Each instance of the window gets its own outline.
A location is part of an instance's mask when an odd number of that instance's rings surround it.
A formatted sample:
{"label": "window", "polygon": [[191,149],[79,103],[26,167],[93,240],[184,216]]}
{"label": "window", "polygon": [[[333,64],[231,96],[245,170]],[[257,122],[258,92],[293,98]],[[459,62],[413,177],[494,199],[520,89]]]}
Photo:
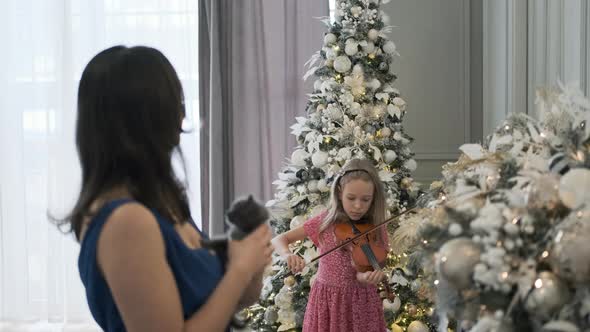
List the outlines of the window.
{"label": "window", "polygon": [[200,222],[199,158],[197,56],[197,2],[182,0],[27,0],[7,0],[2,3],[0,14],[0,40],[4,48],[0,56],[0,331],[61,331],[98,330],[89,315],[76,264],[79,247],[71,236],[64,236],[47,220],[47,211],[61,217],[71,209],[79,189],[79,168],[74,142],[75,111],[77,87],[81,72],[91,57],[104,48],[119,44],[130,46],[141,45],[156,47],[168,57],[179,74],[184,87],[188,126],[194,128],[193,133],[182,135],[181,144],[186,160],[192,213],[196,221]]}

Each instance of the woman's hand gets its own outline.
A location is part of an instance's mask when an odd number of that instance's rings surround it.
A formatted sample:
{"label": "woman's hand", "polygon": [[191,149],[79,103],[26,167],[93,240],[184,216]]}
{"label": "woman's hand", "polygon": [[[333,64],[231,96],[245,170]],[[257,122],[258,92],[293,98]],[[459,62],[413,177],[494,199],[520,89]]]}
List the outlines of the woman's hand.
{"label": "woman's hand", "polygon": [[293,254],[289,254],[285,259],[286,262],[288,267],[291,271],[294,274],[298,273],[303,270],[303,269],[305,265],[305,260],[301,257],[299,255]]}
{"label": "woman's hand", "polygon": [[265,268],[271,261],[271,257],[273,250],[271,243],[272,233],[269,225],[263,224],[242,240],[233,240],[229,241],[228,252],[228,269],[237,269],[247,280],[251,280],[254,276]]}
{"label": "woman's hand", "polygon": [[374,271],[361,272],[357,272],[357,280],[362,283],[367,284],[377,285],[378,284],[385,279],[385,275],[382,271],[378,270],[374,270]]}

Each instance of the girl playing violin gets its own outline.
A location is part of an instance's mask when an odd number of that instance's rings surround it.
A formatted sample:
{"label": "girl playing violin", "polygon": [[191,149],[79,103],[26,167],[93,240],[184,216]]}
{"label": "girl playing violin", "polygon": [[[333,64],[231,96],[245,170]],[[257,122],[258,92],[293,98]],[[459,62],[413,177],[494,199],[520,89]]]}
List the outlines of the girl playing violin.
{"label": "girl playing violin", "polygon": [[[321,258],[316,279],[311,288],[304,318],[303,332],[352,331],[382,332],[386,331],[382,302],[375,286],[385,279],[384,273],[379,269],[361,272],[351,262],[351,248],[347,245],[347,249],[337,250]],[[335,178],[332,185],[330,203],[328,210],[309,220],[302,227],[280,234],[272,240],[275,249],[286,261],[288,266],[294,274],[303,269],[305,262],[301,257],[292,253],[289,248],[289,244],[309,237],[322,254],[340,243],[335,233],[336,228],[364,223],[375,225],[385,220],[385,198],[383,186],[371,161],[359,159],[353,159],[346,164]],[[374,232],[377,236],[377,244],[388,249],[387,232],[382,228]]]}

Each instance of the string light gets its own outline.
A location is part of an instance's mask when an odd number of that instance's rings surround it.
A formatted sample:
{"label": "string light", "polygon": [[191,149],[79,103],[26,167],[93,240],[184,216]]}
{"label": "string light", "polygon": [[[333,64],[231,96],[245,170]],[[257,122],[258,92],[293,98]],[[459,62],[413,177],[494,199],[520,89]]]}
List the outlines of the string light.
{"label": "string light", "polygon": [[543,287],[543,281],[541,279],[537,279],[534,284],[537,289]]}
{"label": "string light", "polygon": [[549,256],[549,252],[548,251],[544,251],[541,256],[543,257],[541,258],[547,258]]}

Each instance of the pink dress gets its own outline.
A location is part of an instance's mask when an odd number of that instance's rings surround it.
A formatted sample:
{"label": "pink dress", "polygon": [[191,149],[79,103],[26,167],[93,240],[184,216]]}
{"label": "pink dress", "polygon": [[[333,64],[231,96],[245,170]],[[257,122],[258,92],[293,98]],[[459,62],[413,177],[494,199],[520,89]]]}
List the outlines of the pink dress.
{"label": "pink dress", "polygon": [[[386,331],[382,302],[379,296],[376,286],[363,284],[356,280],[356,270],[352,265],[350,252],[345,249],[339,249],[320,259],[317,275],[310,292],[303,324],[303,332],[382,332]],[[319,228],[326,213],[321,214],[307,221],[303,226],[306,234],[313,242],[321,254],[338,244],[332,227],[327,228],[321,235],[322,242],[319,241]]]}

